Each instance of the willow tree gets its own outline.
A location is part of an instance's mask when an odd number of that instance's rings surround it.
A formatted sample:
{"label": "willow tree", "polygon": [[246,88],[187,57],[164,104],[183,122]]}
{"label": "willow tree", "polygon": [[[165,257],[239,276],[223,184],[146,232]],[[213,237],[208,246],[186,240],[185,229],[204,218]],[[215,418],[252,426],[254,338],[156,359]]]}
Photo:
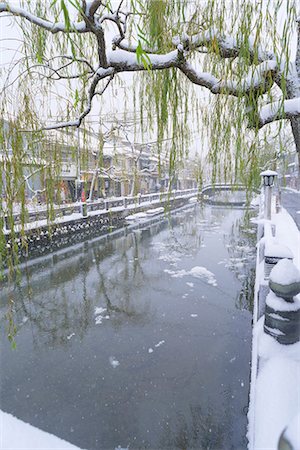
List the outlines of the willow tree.
{"label": "willow tree", "polygon": [[[122,0],[117,2],[109,0],[19,0],[19,5],[14,1],[0,1],[0,16],[11,16],[20,29],[23,43],[23,57],[15,62],[3,85],[1,96],[1,111],[4,118],[13,111],[16,118],[12,133],[19,129],[32,130],[34,138],[41,131],[83,126],[97,101],[101,118],[102,102],[110,87],[118,83],[125,73],[133,73],[137,78],[132,85],[132,95],[137,117],[141,123],[146,119],[157,132],[158,154],[167,135],[172,144],[169,150],[170,168],[175,167],[176,161],[185,156],[190,136],[189,131],[191,122],[199,121],[199,127],[209,126],[210,132],[210,160],[213,164],[215,174],[232,170],[235,177],[247,173],[251,178],[257,171],[259,157],[258,150],[259,130],[268,124],[286,119],[290,122],[296,148],[300,152],[300,23],[297,17],[297,0],[225,0],[201,2],[191,2],[187,0]],[[54,122],[49,97],[55,83],[66,83],[62,94],[69,102],[59,111],[60,119]],[[210,106],[203,112],[201,100],[195,89],[201,87],[214,96]],[[21,174],[22,152],[14,151],[14,171]],[[40,118],[41,109],[47,117],[49,121]],[[19,201],[23,202],[24,193],[21,188]],[[42,96],[36,95],[39,85]],[[297,48],[293,52],[294,41]],[[14,96],[10,93],[14,86]]]}

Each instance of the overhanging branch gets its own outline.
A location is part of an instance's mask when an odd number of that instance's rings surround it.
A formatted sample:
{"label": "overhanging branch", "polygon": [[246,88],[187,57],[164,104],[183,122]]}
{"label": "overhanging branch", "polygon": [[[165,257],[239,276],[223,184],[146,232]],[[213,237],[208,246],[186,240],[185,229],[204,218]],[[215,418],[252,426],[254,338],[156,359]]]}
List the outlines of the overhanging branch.
{"label": "overhanging branch", "polygon": [[15,6],[11,3],[5,2],[0,2],[0,13],[5,12],[12,14],[13,16],[17,16],[21,17],[38,26],[54,34],[61,32],[67,32],[84,33],[89,31],[86,26],[85,22],[83,21],[76,23],[70,23],[70,29],[67,30],[63,22],[53,22],[41,18],[32,14],[28,11],[22,8]]}
{"label": "overhanging branch", "polygon": [[285,119],[289,119],[293,118],[300,117],[300,97],[292,99],[277,101],[266,105],[261,108],[259,114],[259,127],[262,127],[267,124],[278,120]]}

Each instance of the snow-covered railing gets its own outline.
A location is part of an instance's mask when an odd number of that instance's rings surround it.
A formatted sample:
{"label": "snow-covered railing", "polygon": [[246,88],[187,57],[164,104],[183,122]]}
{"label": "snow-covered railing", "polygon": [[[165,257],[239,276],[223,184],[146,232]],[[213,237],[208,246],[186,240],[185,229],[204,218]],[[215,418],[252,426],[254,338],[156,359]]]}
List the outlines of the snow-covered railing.
{"label": "snow-covered railing", "polygon": [[270,189],[269,196],[262,195],[262,201],[258,221],[258,244],[253,321],[254,326],[253,331],[251,375],[250,402],[248,416],[249,423],[248,436],[249,444],[248,449],[266,448],[282,450],[296,450],[300,448],[299,431],[298,427],[300,414],[299,400],[300,396],[299,376],[300,368],[300,234],[291,216],[285,210],[277,211],[275,197]]}
{"label": "snow-covered railing", "polygon": [[203,194],[204,194],[208,191],[213,191],[222,189],[225,190],[246,190],[246,185],[235,183],[237,184],[220,183],[216,183],[214,184],[207,184],[202,187],[201,192]]}
{"label": "snow-covered railing", "polygon": [[[139,194],[135,196],[120,197],[108,199],[101,199],[89,202],[78,202],[61,205],[56,205],[52,208],[42,205],[28,211],[25,220],[25,225],[34,222],[45,220],[52,222],[64,216],[79,215],[83,217],[88,217],[89,213],[95,214],[99,210],[99,214],[104,213],[114,208],[125,209],[129,207],[137,207],[155,202],[165,202],[177,198],[194,195],[198,193],[198,188],[194,189],[177,190],[160,193],[147,194],[143,195]],[[4,220],[6,232],[10,231],[10,224],[19,225],[22,223],[22,217],[20,211],[13,213],[12,217],[5,215]]]}

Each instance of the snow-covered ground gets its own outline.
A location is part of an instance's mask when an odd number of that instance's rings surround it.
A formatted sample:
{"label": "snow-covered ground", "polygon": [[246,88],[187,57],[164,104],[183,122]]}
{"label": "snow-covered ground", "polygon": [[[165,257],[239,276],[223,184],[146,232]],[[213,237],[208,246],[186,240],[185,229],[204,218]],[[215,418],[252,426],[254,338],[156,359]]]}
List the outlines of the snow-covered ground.
{"label": "snow-covered ground", "polygon": [[74,450],[80,450],[79,448],[59,438],[36,428],[20,420],[15,417],[0,410],[0,449],[3,450]]}
{"label": "snow-covered ground", "polygon": [[[281,345],[272,337],[264,333],[264,315],[258,320],[257,304],[255,305],[254,314],[253,347],[250,404],[248,416],[249,422],[248,438],[249,442],[248,450],[277,450],[279,439],[284,429],[288,427],[287,435],[294,445],[293,450],[300,450],[300,342],[290,345]],[[295,223],[284,208],[279,214],[272,213],[272,222],[276,230],[275,238],[281,244],[289,248],[293,256],[293,262],[300,270],[300,233]],[[257,262],[256,287],[256,295],[255,302],[257,302],[257,293],[259,285],[264,283],[263,263],[259,263],[259,256]],[[300,293],[296,298],[300,308]],[[285,278],[285,273],[280,274]],[[267,240],[273,238],[269,236]]]}

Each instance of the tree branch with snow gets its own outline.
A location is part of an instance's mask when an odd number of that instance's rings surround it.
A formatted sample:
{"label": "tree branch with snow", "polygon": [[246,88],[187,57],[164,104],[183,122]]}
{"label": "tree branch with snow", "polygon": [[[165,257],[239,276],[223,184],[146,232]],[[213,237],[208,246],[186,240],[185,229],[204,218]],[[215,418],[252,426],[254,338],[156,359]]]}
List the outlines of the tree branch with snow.
{"label": "tree branch with snow", "polygon": [[[300,94],[299,62],[300,52],[299,21],[297,22],[298,32],[298,45],[295,62],[289,61],[271,51],[260,42],[258,30],[253,36],[249,32],[244,30],[245,37],[235,33],[223,24],[223,30],[213,26],[213,19],[208,26],[204,20],[199,26],[201,30],[193,30],[191,34],[183,33],[172,38],[173,49],[165,52],[163,42],[157,36],[157,42],[149,42],[147,35],[138,24],[140,19],[147,16],[147,4],[143,10],[142,4],[133,0],[129,3],[121,1],[115,6],[104,0],[80,1],[72,2],[77,14],[75,18],[71,17],[71,10],[64,0],[60,2],[54,0],[52,4],[54,13],[49,9],[49,19],[38,16],[38,9],[31,13],[31,2],[26,3],[28,8],[16,6],[12,1],[0,1],[0,14],[5,13],[31,23],[32,25],[53,35],[59,34],[76,39],[84,35],[84,40],[77,44],[80,54],[71,56],[61,55],[61,62],[58,54],[48,59],[48,78],[54,81],[78,79],[88,76],[90,80],[85,95],[86,103],[82,111],[76,119],[63,121],[42,127],[47,130],[70,127],[79,127],[91,110],[94,97],[103,95],[116,75],[128,72],[162,71],[173,69],[180,71],[192,84],[206,88],[214,95],[230,95],[240,98],[244,96],[254,102],[252,111],[260,111],[257,123],[261,127],[268,123],[284,118],[291,119],[293,124],[300,116],[297,104]],[[225,76],[218,76],[215,70],[201,70],[202,59],[195,60],[195,55],[203,52],[228,62],[229,66],[234,63],[248,65],[248,73],[236,75],[233,70],[228,70]],[[278,108],[272,101],[271,89],[275,84],[281,89],[285,83],[286,90],[283,94],[283,108]],[[93,47],[97,60],[84,49],[85,36],[92,37]],[[71,68],[75,62],[84,64],[86,68],[84,72],[72,73]],[[266,94],[270,105],[258,110],[258,99]],[[113,38],[106,24],[111,24],[118,31]],[[105,86],[96,90],[101,80],[105,80]],[[58,64],[54,66],[49,62],[55,59]],[[164,1],[156,7],[165,8]],[[61,14],[63,21],[56,20]],[[131,27],[137,20],[136,28]],[[154,7],[152,13],[157,14]]]}

